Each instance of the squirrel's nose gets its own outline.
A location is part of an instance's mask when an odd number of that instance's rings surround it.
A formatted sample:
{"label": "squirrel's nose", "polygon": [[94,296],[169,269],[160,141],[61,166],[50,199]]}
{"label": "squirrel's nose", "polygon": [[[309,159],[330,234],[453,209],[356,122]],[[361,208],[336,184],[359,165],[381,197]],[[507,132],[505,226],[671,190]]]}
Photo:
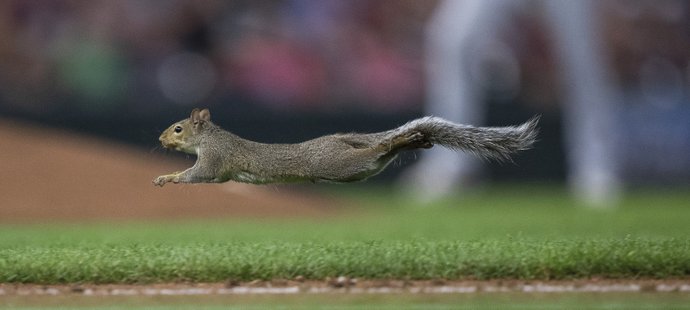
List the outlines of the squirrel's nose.
{"label": "squirrel's nose", "polygon": [[159,140],[164,148],[168,148],[168,144],[166,143],[163,135],[162,134],[159,138]]}

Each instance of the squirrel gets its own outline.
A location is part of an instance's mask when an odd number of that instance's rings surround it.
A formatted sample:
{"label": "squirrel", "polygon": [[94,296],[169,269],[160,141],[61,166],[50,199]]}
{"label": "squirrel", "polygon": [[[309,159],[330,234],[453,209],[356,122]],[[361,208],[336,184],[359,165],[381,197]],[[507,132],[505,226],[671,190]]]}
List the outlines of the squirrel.
{"label": "squirrel", "polygon": [[478,127],[453,123],[438,117],[429,116],[413,120],[395,129],[374,133],[350,133],[327,135],[296,144],[265,144],[244,139],[219,127],[211,121],[211,115],[208,109],[193,109],[189,118],[174,123],[161,134],[159,139],[164,148],[197,155],[196,163],[185,171],[159,176],[153,180],[154,185],[162,186],[167,183],[222,183],[230,180],[255,184],[309,182],[352,182],[364,180],[379,173],[391,163],[402,150],[427,149],[438,144],[453,150],[468,152],[482,158],[503,161],[511,161],[510,155],[515,152],[530,149],[537,136],[539,115],[518,126],[494,127]]}

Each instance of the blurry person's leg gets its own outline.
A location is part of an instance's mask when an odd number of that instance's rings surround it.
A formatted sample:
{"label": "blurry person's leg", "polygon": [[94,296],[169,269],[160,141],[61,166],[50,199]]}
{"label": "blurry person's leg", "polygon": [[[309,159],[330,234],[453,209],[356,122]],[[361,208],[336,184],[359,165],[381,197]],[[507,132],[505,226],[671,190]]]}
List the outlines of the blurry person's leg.
{"label": "blurry person's leg", "polygon": [[[448,0],[440,2],[427,28],[426,53],[426,76],[427,98],[425,114],[442,117],[455,122],[478,125],[482,122],[485,110],[478,89],[471,79],[467,65],[478,58],[476,46],[482,40],[495,37],[497,28],[506,17],[510,10],[510,5],[516,1],[496,0]],[[436,147],[423,154],[420,160],[403,174],[401,182],[406,191],[412,193],[421,200],[433,200],[441,197],[474,181],[481,169],[481,164],[478,159],[468,154],[455,152],[440,147]]]}
{"label": "blurry person's leg", "polygon": [[574,195],[585,203],[597,207],[603,207],[615,204],[619,198],[620,182],[617,172],[613,137],[615,128],[615,117],[614,112],[616,101],[615,91],[610,70],[604,57],[603,41],[600,36],[600,30],[595,1],[589,0],[545,0],[547,18],[555,41],[555,50],[560,60],[565,96],[564,116],[565,144],[568,160],[568,180]]}

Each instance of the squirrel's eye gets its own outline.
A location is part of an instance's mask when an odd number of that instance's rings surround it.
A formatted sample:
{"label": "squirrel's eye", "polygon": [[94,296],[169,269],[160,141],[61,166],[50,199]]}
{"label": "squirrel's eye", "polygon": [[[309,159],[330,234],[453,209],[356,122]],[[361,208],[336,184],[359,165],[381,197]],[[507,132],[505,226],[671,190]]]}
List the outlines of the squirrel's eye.
{"label": "squirrel's eye", "polygon": [[174,132],[176,133],[180,133],[182,131],[182,127],[181,126],[177,126],[174,128]]}

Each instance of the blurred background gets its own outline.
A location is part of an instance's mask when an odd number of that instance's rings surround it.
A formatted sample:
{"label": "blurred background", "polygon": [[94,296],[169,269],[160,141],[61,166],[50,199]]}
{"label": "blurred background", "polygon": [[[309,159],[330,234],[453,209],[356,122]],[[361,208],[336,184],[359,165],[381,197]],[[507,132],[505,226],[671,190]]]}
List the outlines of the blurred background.
{"label": "blurred background", "polygon": [[[18,122],[42,126],[31,135],[20,133],[0,139],[0,148],[14,149],[18,159],[10,164],[6,153],[0,171],[41,177],[28,168],[55,155],[47,150],[32,150],[9,144],[9,139],[56,143],[55,130],[96,138],[146,151],[137,156],[159,160],[157,135],[171,123],[187,116],[193,107],[210,107],[215,123],[246,138],[267,142],[294,142],[338,131],[374,131],[388,129],[428,113],[457,120],[457,115],[443,115],[429,106],[461,104],[453,102],[435,103],[430,65],[435,33],[483,33],[468,21],[463,29],[440,25],[448,2],[408,0],[186,0],[164,1],[120,0],[6,0],[0,2],[0,117],[4,129],[18,130]],[[594,64],[613,81],[607,90],[604,144],[615,150],[608,153],[608,165],[615,164],[615,185],[690,185],[690,1],[679,0],[593,1],[583,14],[595,21],[588,31],[598,43],[592,45],[605,66]],[[566,107],[568,89],[574,87],[567,72],[575,66],[560,61],[570,39],[558,36],[569,31],[554,29],[557,1],[486,1],[502,7],[500,21],[483,20],[497,27],[483,44],[462,43],[479,50],[459,62],[464,78],[478,95],[473,104],[482,106],[474,124],[496,126],[519,124],[537,113],[542,115],[540,139],[534,150],[515,156],[516,164],[488,164],[471,178],[480,182],[566,182],[573,169],[568,160],[567,131],[574,110]],[[425,152],[405,154],[392,168],[368,182],[388,184],[415,184],[413,174],[402,172],[425,157]],[[470,20],[475,1],[455,1],[464,5],[457,9],[456,21]],[[458,190],[472,182],[455,177],[448,191]],[[160,169],[136,185],[146,187],[154,176],[169,172]],[[64,169],[88,163],[96,170],[104,164],[81,160]],[[575,62],[586,68],[591,58],[575,56]],[[46,189],[37,188],[22,194],[25,198]],[[29,152],[40,152],[41,156],[27,156]],[[90,147],[106,148],[95,142]],[[112,153],[103,158],[118,157]]]}

